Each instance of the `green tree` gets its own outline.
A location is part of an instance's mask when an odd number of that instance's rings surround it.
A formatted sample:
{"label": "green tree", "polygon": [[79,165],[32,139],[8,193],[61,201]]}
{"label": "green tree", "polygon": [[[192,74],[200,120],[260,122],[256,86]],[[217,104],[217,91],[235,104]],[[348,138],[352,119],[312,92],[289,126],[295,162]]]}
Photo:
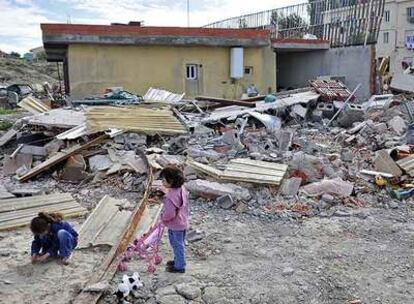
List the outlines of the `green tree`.
{"label": "green tree", "polygon": [[21,55],[17,52],[12,51],[10,54],[11,57],[16,58],[21,58]]}
{"label": "green tree", "polygon": [[271,23],[275,25],[277,25],[279,30],[290,29],[302,27],[304,27],[308,25],[307,23],[299,14],[295,13],[290,14],[285,16],[283,13],[279,13],[278,11],[274,11],[271,15]]}

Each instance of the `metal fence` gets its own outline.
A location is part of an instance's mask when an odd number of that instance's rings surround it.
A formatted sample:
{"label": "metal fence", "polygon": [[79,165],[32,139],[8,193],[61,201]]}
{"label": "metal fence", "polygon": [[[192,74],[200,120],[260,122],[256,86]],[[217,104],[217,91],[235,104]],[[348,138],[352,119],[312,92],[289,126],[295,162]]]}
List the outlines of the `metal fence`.
{"label": "metal fence", "polygon": [[271,31],[272,38],[303,38],[305,34],[311,34],[320,39],[330,40],[332,47],[368,44],[373,44],[377,42],[378,35],[384,10],[385,0],[308,0],[310,2],[291,6],[244,15],[227,19],[209,24],[203,27],[212,28],[244,28],[267,29]]}

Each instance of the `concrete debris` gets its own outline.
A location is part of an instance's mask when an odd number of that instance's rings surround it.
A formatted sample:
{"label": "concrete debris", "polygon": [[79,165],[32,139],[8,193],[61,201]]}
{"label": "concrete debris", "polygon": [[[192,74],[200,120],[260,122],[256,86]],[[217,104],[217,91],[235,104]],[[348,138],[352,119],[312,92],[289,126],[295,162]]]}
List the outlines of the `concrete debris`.
{"label": "concrete debris", "polygon": [[376,151],[376,156],[374,160],[375,168],[378,171],[391,174],[392,175],[398,177],[402,175],[402,170],[397,166],[396,162],[392,159],[387,150],[382,150],[377,152]]}
{"label": "concrete debris", "polygon": [[302,182],[302,178],[294,177],[293,178],[285,179],[282,183],[282,184],[280,188],[280,194],[288,197],[295,196],[298,192]]}
{"label": "concrete debris", "polygon": [[403,135],[405,132],[407,128],[407,125],[403,118],[402,118],[399,116],[394,116],[388,123],[388,125],[392,131],[393,131],[398,135]]}
{"label": "concrete debris", "polygon": [[221,196],[226,195],[230,195],[236,199],[246,201],[250,200],[251,196],[248,189],[238,186],[234,184],[224,183],[210,182],[206,180],[201,180],[199,179],[197,180],[190,181],[186,183],[186,187],[190,194],[196,197],[203,197],[211,199],[215,199]]}
{"label": "concrete debris", "polygon": [[328,194],[335,195],[341,197],[347,197],[351,195],[354,187],[352,183],[344,181],[340,178],[337,178],[329,180],[324,180],[307,185],[302,188],[302,190],[307,196],[313,197],[320,196],[324,194]]}

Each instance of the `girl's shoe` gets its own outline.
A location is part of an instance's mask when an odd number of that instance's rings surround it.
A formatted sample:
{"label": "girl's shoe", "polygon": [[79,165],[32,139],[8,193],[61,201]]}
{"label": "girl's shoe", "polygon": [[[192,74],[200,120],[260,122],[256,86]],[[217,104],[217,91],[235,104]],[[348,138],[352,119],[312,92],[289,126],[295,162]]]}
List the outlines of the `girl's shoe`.
{"label": "girl's shoe", "polygon": [[166,272],[175,273],[185,273],[185,269],[177,269],[174,267],[173,266],[169,267],[167,265],[166,270]]}
{"label": "girl's shoe", "polygon": [[169,260],[171,261],[167,261],[166,266],[169,267],[173,267],[175,262],[173,261],[175,260]]}

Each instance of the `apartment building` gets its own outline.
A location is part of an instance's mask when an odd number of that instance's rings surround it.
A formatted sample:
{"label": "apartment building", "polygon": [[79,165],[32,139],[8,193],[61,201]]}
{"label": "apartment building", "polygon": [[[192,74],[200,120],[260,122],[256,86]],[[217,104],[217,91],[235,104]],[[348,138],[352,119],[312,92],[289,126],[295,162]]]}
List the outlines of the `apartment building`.
{"label": "apartment building", "polygon": [[380,60],[385,57],[390,56],[390,72],[394,74],[401,73],[409,66],[414,66],[414,0],[386,0],[385,8],[381,28],[379,34],[377,45],[377,58]]}

